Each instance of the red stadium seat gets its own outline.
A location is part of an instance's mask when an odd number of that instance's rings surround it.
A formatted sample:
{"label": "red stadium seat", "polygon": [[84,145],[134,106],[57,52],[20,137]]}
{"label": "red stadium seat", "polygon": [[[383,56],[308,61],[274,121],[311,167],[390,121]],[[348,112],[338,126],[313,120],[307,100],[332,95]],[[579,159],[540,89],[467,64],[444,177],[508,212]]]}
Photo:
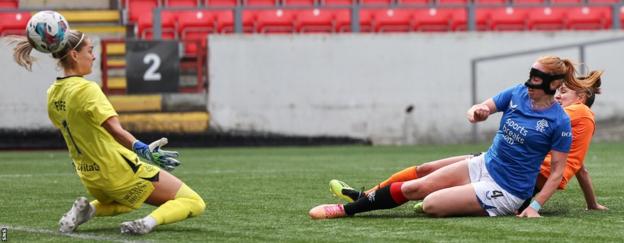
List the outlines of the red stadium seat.
{"label": "red stadium seat", "polygon": [[[176,17],[176,13],[167,11],[161,11],[161,31],[163,39],[175,39],[176,37],[175,27]],[[145,15],[140,16],[136,24],[136,30],[135,34],[138,38],[145,39],[152,39],[153,35],[153,20],[152,13],[144,14]]]}
{"label": "red stadium seat", "polygon": [[438,5],[464,5],[468,3],[468,0],[439,0],[437,1]]}
{"label": "red stadium seat", "polygon": [[350,32],[351,30],[351,11],[347,9],[339,9],[337,10],[333,10],[334,16],[334,31],[337,32]]}
{"label": "red stadium seat", "polygon": [[378,10],[370,9],[360,9],[359,18],[360,33],[361,32],[372,32],[374,31],[373,26],[373,13]]}
{"label": "red stadium seat", "polygon": [[518,31],[525,30],[526,24],[527,13],[525,9],[519,8],[505,7],[503,8],[495,8],[491,9],[490,16],[490,20],[489,24],[490,26],[490,30],[503,31]]}
{"label": "red stadium seat", "polygon": [[287,6],[301,6],[312,7],[316,5],[316,0],[283,0],[284,5]]}
{"label": "red stadium seat", "polygon": [[619,3],[622,1],[620,0],[588,0],[586,1],[590,4],[612,4]]}
{"label": "red stadium seat", "polygon": [[290,33],[295,32],[295,27],[294,20],[295,12],[292,10],[276,9],[278,10],[255,10],[256,20],[256,33]]}
{"label": "red stadium seat", "polygon": [[475,4],[480,5],[503,5],[507,3],[507,0],[475,0]]}
{"label": "red stadium seat", "polygon": [[352,4],[354,0],[321,0],[324,6],[348,6],[352,5]]}
{"label": "red stadium seat", "polygon": [[[217,11],[217,28],[220,33],[234,33],[235,29],[235,21],[233,12],[230,10]],[[245,10],[242,14],[242,28],[244,33],[253,33],[255,30],[255,15],[249,10]]]}
{"label": "red stadium seat", "polygon": [[26,29],[27,24],[31,16],[31,12],[24,11],[22,12],[0,12],[0,36],[5,35],[13,35],[11,34],[25,35]]}
{"label": "red stadium seat", "polygon": [[452,31],[451,22],[452,10],[442,8],[438,9],[434,8],[429,9],[417,9],[413,11],[413,26],[415,31]]}
{"label": "red stadium seat", "polygon": [[18,9],[19,7],[19,0],[0,0],[0,9]]}
{"label": "red stadium seat", "polygon": [[360,4],[362,5],[373,6],[388,6],[392,4],[393,2],[393,0],[360,0]]}
{"label": "red stadium seat", "polygon": [[276,6],[276,0],[243,0],[243,1],[245,4],[245,6],[257,6],[255,7],[262,6]]}
{"label": "red stadium seat", "polygon": [[619,12],[620,26],[621,29],[624,29],[624,6],[622,7],[621,7]]}
{"label": "red stadium seat", "polygon": [[528,14],[527,27],[531,30],[563,30],[565,27],[564,17],[565,12],[564,8],[548,7],[539,7],[537,8],[532,8],[528,9],[529,13]]}
{"label": "red stadium seat", "polygon": [[540,5],[545,3],[547,1],[543,0],[510,0],[512,1],[514,5],[535,5],[540,4]]}
{"label": "red stadium seat", "polygon": [[205,6],[210,7],[234,7],[240,4],[239,0],[206,0],[204,4]]}
{"label": "red stadium seat", "polygon": [[578,5],[583,1],[581,0],[550,0],[550,3],[554,5]]}
{"label": "red stadium seat", "polygon": [[158,0],[125,0],[127,1],[128,11],[128,18],[129,22],[134,23],[138,20],[141,15],[143,15],[148,12],[152,12],[155,7],[159,6],[159,4]]}
{"label": "red stadium seat", "polygon": [[409,32],[412,28],[412,11],[408,9],[399,9],[387,9],[377,10],[373,12],[373,28],[375,32]]}
{"label": "red stadium seat", "polygon": [[308,33],[312,32],[315,33],[329,33],[334,32],[334,18],[336,10],[328,9],[313,9],[311,10],[307,9],[299,12],[297,16],[296,27],[297,32]]}
{"label": "red stadium seat", "polygon": [[[466,31],[468,28],[467,17],[467,13],[466,9],[454,9],[452,15],[452,21],[451,26],[453,31]],[[475,25],[477,31],[485,31],[489,29],[488,22],[490,16],[490,12],[488,8],[477,8],[475,12]]]}
{"label": "red stadium seat", "polygon": [[609,29],[611,26],[612,19],[610,7],[585,7],[577,7],[569,9],[566,13],[568,17],[567,29],[575,30],[592,30]]}
{"label": "red stadium seat", "polygon": [[196,7],[200,4],[198,4],[198,0],[164,0],[165,6],[172,7]]}
{"label": "red stadium seat", "polygon": [[213,11],[202,10],[200,11],[190,11],[178,12],[178,29],[180,37],[185,44],[185,53],[188,55],[195,56],[199,54],[200,47],[205,48],[207,43],[206,42],[207,35],[213,33],[217,33],[216,22],[216,15]]}
{"label": "red stadium seat", "polygon": [[[428,5],[430,2],[430,0],[396,0],[399,4],[400,5],[417,5],[421,6]],[[433,0],[432,1],[433,3]]]}

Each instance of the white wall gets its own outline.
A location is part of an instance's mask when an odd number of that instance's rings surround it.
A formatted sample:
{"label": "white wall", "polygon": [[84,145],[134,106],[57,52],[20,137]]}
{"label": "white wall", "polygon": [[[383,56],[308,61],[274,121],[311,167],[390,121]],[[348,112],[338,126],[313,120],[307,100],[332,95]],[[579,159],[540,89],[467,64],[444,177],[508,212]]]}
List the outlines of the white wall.
{"label": "white wall", "polygon": [[[599,32],[549,33],[524,32],[520,33],[462,33],[371,35],[248,35],[211,36],[209,42],[209,70],[210,78],[209,103],[213,126],[224,131],[249,131],[318,136],[322,135],[343,136],[370,139],[375,143],[387,144],[432,142],[455,143],[469,140],[471,128],[465,118],[465,112],[471,104],[470,81],[470,60],[479,57],[622,36],[620,32]],[[624,42],[587,48],[586,57],[591,69],[605,69],[604,93],[597,98],[595,109],[598,119],[605,119],[622,114],[624,99],[616,90],[622,90],[624,73],[619,67],[623,61]],[[489,98],[504,88],[525,81],[532,62],[542,54],[533,54],[498,61],[484,62],[478,66],[478,100]],[[542,53],[563,56],[578,60],[578,50],[572,49]],[[498,119],[492,119],[479,127],[481,131],[494,131],[498,124]],[[414,106],[414,113],[408,116],[404,111],[409,104]]]}
{"label": "white wall", "polygon": [[[2,73],[0,76],[0,129],[52,129],[53,127],[47,116],[47,96],[46,92],[49,86],[54,82],[56,77],[64,76],[61,69],[57,67],[56,61],[50,55],[46,55],[35,50],[32,53],[37,60],[32,67],[32,73],[16,64],[13,58],[13,45],[9,45],[6,39],[0,39],[0,67],[2,67]],[[94,45],[94,55],[96,55],[96,60],[93,65],[93,73],[87,76],[87,79],[95,81],[99,83],[101,78],[100,62],[99,61],[100,54],[99,39],[92,38]]]}

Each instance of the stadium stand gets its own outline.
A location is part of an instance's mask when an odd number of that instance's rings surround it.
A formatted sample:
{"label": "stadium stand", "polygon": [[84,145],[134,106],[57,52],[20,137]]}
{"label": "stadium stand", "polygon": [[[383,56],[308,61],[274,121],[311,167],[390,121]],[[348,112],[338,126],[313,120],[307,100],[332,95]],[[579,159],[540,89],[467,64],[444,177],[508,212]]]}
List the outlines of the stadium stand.
{"label": "stadium stand", "polygon": [[487,6],[485,5],[494,6],[501,6],[507,4],[507,0],[475,0],[474,3],[478,6],[482,6],[480,5]]}
{"label": "stadium stand", "polygon": [[[166,11],[162,11],[160,17],[161,15],[161,33],[163,39],[174,39],[178,38],[176,31],[176,16],[174,13]],[[153,18],[152,13],[148,13],[140,16],[135,26],[135,36],[136,36],[142,39],[147,39],[149,40],[153,38]]]}
{"label": "stadium stand", "polygon": [[307,7],[309,8],[317,5],[319,3],[315,0],[283,0],[283,5],[286,6],[290,7],[291,6]]}
{"label": "stadium stand", "polygon": [[164,5],[167,7],[198,7],[199,5],[199,1],[197,0],[164,0]]}
{"label": "stadium stand", "polygon": [[[112,37],[117,40],[134,37],[149,40],[154,39],[153,10],[161,6],[160,24],[161,39],[178,40],[183,43],[184,57],[181,66],[199,79],[186,87],[201,87],[203,71],[191,71],[196,68],[201,69],[207,53],[207,36],[214,34],[228,34],[236,32],[235,6],[240,6],[242,33],[337,33],[353,31],[351,20],[353,9],[357,10],[359,32],[395,32],[468,31],[468,2],[475,2],[474,23],[477,31],[523,31],[600,30],[612,28],[614,16],[619,18],[620,28],[624,23],[622,10],[613,15],[613,4],[621,4],[620,0],[398,0],[119,0],[111,9],[82,10],[76,9],[60,11],[72,24],[73,28],[105,38]],[[32,12],[19,9],[19,0],[0,0],[0,35],[23,34],[23,29]],[[103,54],[108,58],[102,57],[104,70],[114,70],[111,74],[118,73],[125,65],[123,58],[125,51],[113,41]],[[124,93],[125,81],[120,75],[109,75],[106,79],[107,90],[113,93]]]}
{"label": "stadium stand", "polygon": [[582,3],[582,0],[550,0],[550,3],[553,5],[569,5],[578,4]]}
{"label": "stadium stand", "polygon": [[16,11],[14,12],[0,12],[0,36],[5,35],[15,35],[13,34],[23,35],[25,32],[25,27],[29,20],[32,13],[25,11]]}
{"label": "stadium stand", "polygon": [[334,31],[337,32],[346,32],[350,31],[351,27],[351,11],[346,9],[343,9],[339,10],[334,10],[334,18],[335,16],[334,23]]}
{"label": "stadium stand", "polygon": [[574,30],[589,30],[610,29],[612,21],[611,10],[609,7],[589,7],[585,6],[583,7],[576,7],[572,8],[567,11],[567,29]]}
{"label": "stadium stand", "polygon": [[428,9],[418,9],[413,11],[414,16],[413,29],[416,31],[433,31],[437,32],[444,31],[448,31],[452,30],[451,23],[453,10],[446,8],[432,8]]}
{"label": "stadium stand", "polygon": [[348,6],[352,5],[355,0],[321,0],[323,6]]}
{"label": "stadium stand", "polygon": [[288,10],[278,9],[276,10],[257,10],[251,13],[254,15],[257,22],[255,33],[290,33],[295,32],[295,28],[294,21],[298,10]]}
{"label": "stadium stand", "polygon": [[[453,20],[451,24],[452,30],[457,31],[464,31],[468,30],[468,25],[467,12],[463,9],[455,9],[452,14],[452,18]],[[490,12],[488,8],[480,9],[475,10],[475,26],[476,30],[481,31],[485,31],[489,29],[488,25],[488,21],[490,17]]]}
{"label": "stadium stand", "polygon": [[177,12],[178,22],[178,34],[184,42],[184,52],[188,55],[194,56],[201,52],[200,48],[206,48],[206,37],[209,33],[213,33],[217,32],[216,25],[215,27],[216,17],[215,12],[204,10],[199,11],[191,11]]}
{"label": "stadium stand", "polygon": [[451,5],[452,6],[462,6],[468,3],[470,1],[466,0],[438,0],[437,2],[439,6]]}
{"label": "stadium stand", "polygon": [[528,18],[527,25],[528,29],[533,30],[547,30],[551,31],[556,30],[563,30],[565,26],[564,11],[566,11],[562,8],[540,7],[534,8],[527,9],[528,13]]}
{"label": "stadium stand", "polygon": [[527,15],[526,10],[521,8],[505,7],[503,8],[495,8],[488,10],[491,11],[490,13],[489,30],[500,31],[520,31],[525,30]]}
{"label": "stadium stand", "polygon": [[156,7],[160,6],[160,1],[156,0],[125,0],[126,2],[125,6],[127,6],[128,12],[128,22],[130,23],[134,23],[138,20],[140,16],[146,13],[150,12]]}
{"label": "stadium stand", "polygon": [[410,6],[425,6],[430,4],[433,3],[433,0],[397,0],[397,1],[399,5]]}
{"label": "stadium stand", "polygon": [[402,32],[409,31],[413,28],[412,11],[405,9],[384,9],[380,10],[373,10],[374,21],[374,25],[373,29],[377,32]]}
{"label": "stadium stand", "polygon": [[296,31],[302,33],[330,33],[335,31],[335,10],[315,9],[310,10],[306,9],[301,11],[297,16],[298,20],[295,24]]}
{"label": "stadium stand", "polygon": [[210,7],[234,7],[240,4],[238,0],[206,0],[204,4],[205,6]]}
{"label": "stadium stand", "polygon": [[279,0],[243,0],[243,2],[245,6],[254,7],[265,7],[278,6]]}
{"label": "stadium stand", "polygon": [[377,6],[386,7],[391,5],[395,2],[392,0],[360,0],[360,4],[364,6]]}
{"label": "stadium stand", "polygon": [[546,3],[546,0],[511,0],[514,6],[515,5],[519,6],[526,5],[542,5]]}
{"label": "stadium stand", "polygon": [[19,0],[0,0],[0,9],[18,9],[19,7]]}
{"label": "stadium stand", "polygon": [[126,26],[122,24],[122,18],[119,10],[60,10],[59,12],[70,22],[72,23],[71,27],[91,35],[96,35],[105,38],[123,38],[126,34]]}

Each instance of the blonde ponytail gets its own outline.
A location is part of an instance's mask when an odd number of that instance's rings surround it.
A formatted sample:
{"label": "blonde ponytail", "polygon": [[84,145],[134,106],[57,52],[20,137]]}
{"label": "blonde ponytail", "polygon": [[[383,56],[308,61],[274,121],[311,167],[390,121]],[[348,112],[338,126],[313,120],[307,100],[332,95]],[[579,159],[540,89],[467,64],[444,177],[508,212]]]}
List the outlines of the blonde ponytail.
{"label": "blonde ponytail", "polygon": [[37,60],[30,55],[34,47],[31,45],[26,37],[22,36],[12,35],[14,36],[9,36],[5,37],[10,44],[16,44],[13,55],[15,62],[29,71],[32,71],[32,64]]}

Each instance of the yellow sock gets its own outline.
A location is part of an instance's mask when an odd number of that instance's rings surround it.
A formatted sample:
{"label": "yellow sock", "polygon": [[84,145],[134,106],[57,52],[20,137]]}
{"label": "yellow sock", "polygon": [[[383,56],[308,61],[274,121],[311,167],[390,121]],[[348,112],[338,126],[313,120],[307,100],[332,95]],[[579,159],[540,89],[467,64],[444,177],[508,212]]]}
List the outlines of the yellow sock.
{"label": "yellow sock", "polygon": [[197,216],[204,212],[205,204],[202,198],[195,192],[185,184],[182,185],[176,194],[174,200],[170,200],[160,206],[149,215],[156,220],[157,225],[174,223],[185,219],[191,217]]}
{"label": "yellow sock", "polygon": [[95,209],[95,216],[114,216],[120,214],[127,213],[133,211],[134,209],[130,207],[114,202],[113,203],[105,204],[102,203],[97,200],[95,200],[90,203]]}

